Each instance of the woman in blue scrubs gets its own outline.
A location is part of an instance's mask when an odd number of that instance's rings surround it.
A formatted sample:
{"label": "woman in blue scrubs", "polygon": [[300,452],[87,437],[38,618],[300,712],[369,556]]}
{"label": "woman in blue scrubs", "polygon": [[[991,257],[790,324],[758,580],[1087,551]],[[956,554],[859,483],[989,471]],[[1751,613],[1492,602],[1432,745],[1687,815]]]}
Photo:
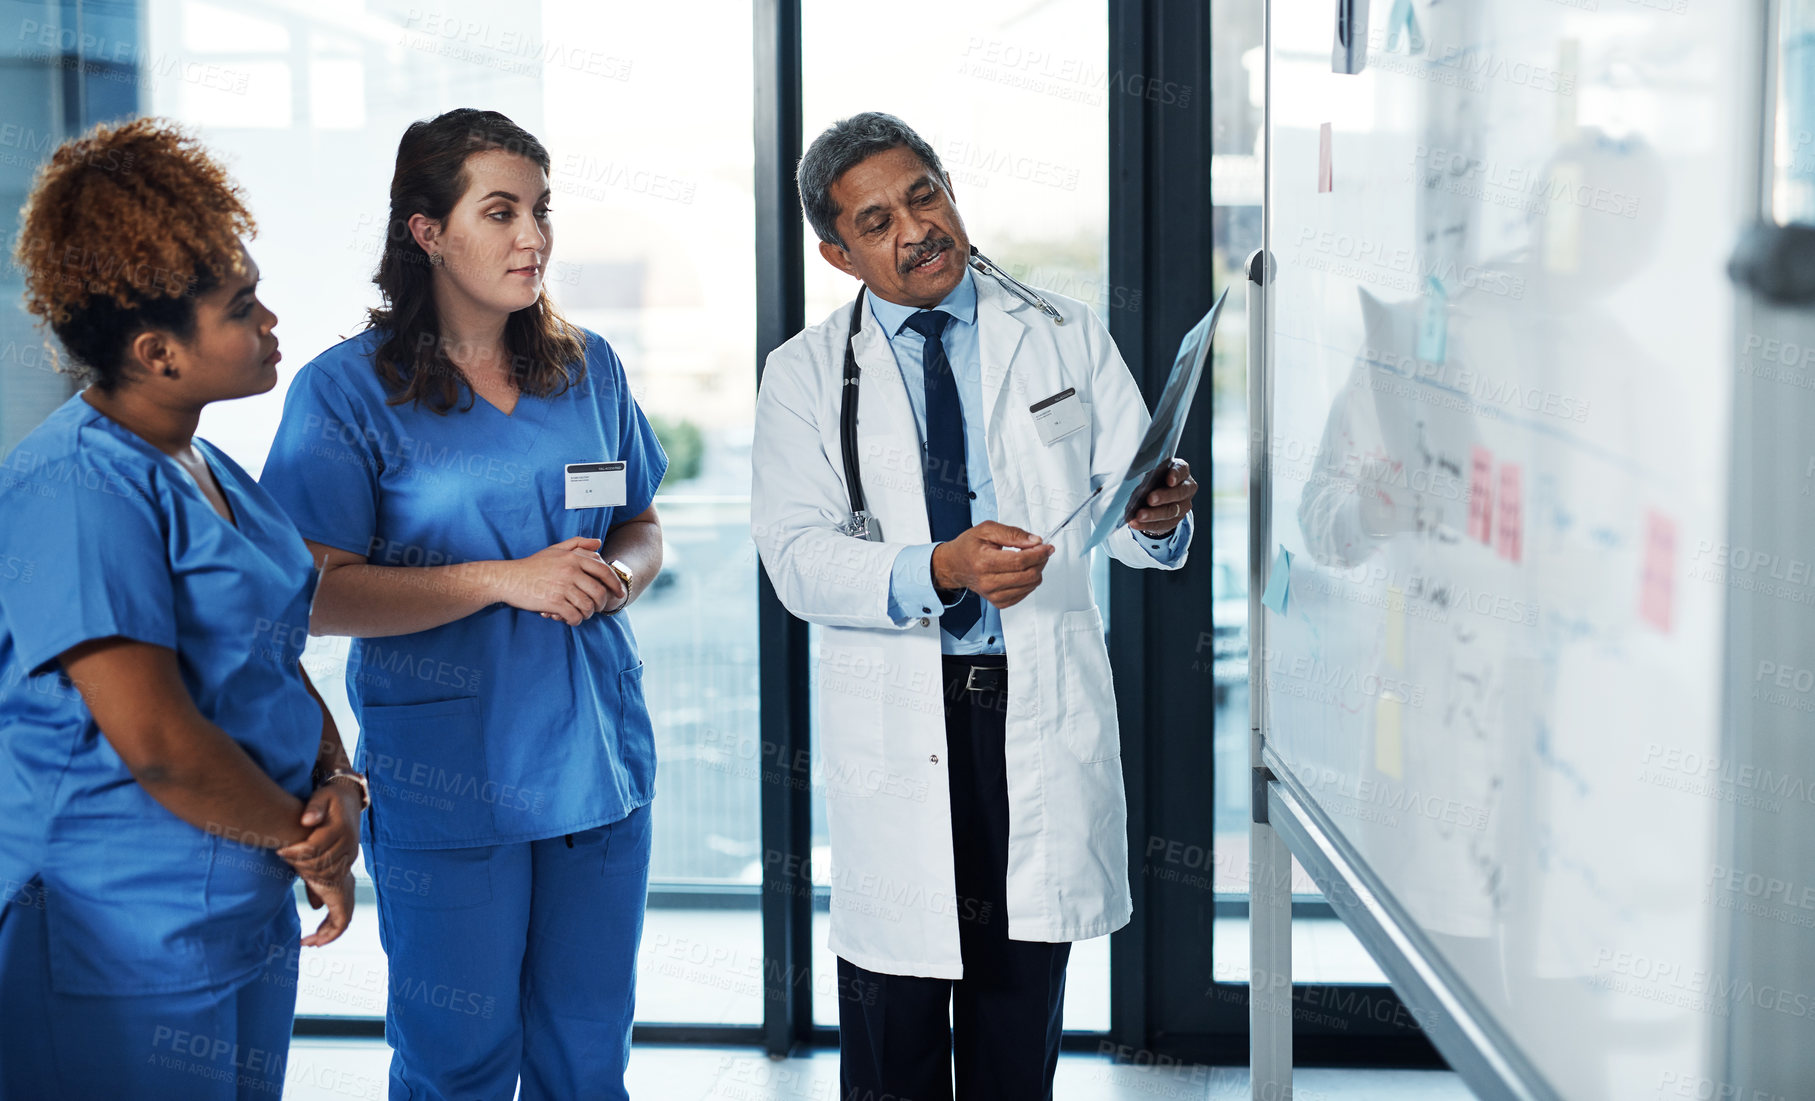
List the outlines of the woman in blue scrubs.
{"label": "woman in blue scrubs", "polygon": [[240,241],[255,229],[236,186],[195,141],[160,120],[141,119],[63,144],[39,176],[26,205],[16,254],[30,311],[47,320],[88,383],[9,453],[0,467],[0,1008],[0,1099],[75,1098],[229,1099],[279,1095],[295,1003],[299,923],[291,888],[297,870],[328,917],[301,945],[327,944],[349,920],[363,784],[351,775],[336,729],[298,663],[315,579],[306,546],[281,510],[234,461],[192,434],[204,405],[270,390],[276,382],[276,318],[257,298],[258,271]]}
{"label": "woman in blue scrubs", "polygon": [[499,113],[459,110],[409,126],[398,148],[387,239],[376,279],[385,300],[365,331],[319,355],[295,377],[262,482],[296,522],[324,570],[312,618],[315,633],[354,635],[347,685],[361,724],[358,758],[372,780],[366,834],[390,975],[387,1021],[393,1099],[500,1098],[546,1099],[623,1098],[649,856],[654,754],[640,659],[624,608],[645,590],[662,563],[660,530],[652,501],[668,462],[608,343],[560,318],[543,290],[553,241],[546,149]]}

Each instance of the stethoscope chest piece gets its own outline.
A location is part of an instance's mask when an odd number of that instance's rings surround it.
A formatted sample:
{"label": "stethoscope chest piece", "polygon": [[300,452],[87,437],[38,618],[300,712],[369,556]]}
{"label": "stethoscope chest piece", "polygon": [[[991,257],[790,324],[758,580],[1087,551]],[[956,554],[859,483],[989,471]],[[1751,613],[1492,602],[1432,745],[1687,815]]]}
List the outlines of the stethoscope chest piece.
{"label": "stethoscope chest piece", "polygon": [[[879,520],[867,510],[861,482],[857,445],[857,422],[860,370],[855,357],[854,342],[861,329],[867,288],[861,286],[854,302],[848,330],[841,385],[840,442],[850,507],[849,516],[836,528],[840,534],[876,542],[883,541],[883,536]],[[975,270],[994,279],[1006,290],[1046,315],[1057,325],[1065,324],[1063,315],[1034,290],[1008,275],[972,246],[970,264]]]}

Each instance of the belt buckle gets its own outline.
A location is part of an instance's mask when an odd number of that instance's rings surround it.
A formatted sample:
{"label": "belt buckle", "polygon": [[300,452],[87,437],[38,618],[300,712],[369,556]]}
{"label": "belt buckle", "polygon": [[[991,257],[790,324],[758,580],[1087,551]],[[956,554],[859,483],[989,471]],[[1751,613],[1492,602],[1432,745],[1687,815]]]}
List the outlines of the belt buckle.
{"label": "belt buckle", "polygon": [[976,674],[980,671],[980,667],[972,665],[967,667],[967,676],[965,686],[965,690],[971,692],[976,692],[984,690],[976,685]]}

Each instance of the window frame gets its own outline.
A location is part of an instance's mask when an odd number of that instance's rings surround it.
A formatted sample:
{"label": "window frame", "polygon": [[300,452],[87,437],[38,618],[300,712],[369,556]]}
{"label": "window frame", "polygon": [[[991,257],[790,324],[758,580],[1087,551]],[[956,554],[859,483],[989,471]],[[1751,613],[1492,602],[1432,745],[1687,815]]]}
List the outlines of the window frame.
{"label": "window frame", "polygon": [[[1110,0],[1110,282],[1130,294],[1112,294],[1111,334],[1144,394],[1161,392],[1180,338],[1213,300],[1212,106],[1211,0]],[[1213,622],[1211,588],[1189,572],[1112,571],[1110,651],[1122,724],[1130,865],[1140,860],[1150,838],[1198,841],[1214,837],[1215,751],[1202,717],[1214,713],[1213,681],[1193,670],[1201,625]],[[1213,965],[1213,918],[1246,901],[1171,891],[1131,866],[1134,918],[1112,941],[1110,1040],[1130,1057],[1222,1065],[1248,1062],[1248,984],[1216,982]],[[1303,982],[1294,986],[1294,1056],[1299,1065],[1442,1067],[1444,1063],[1415,1025],[1389,986]],[[1202,458],[1203,482],[1209,483],[1213,388],[1200,386],[1179,453]],[[1194,538],[1205,543],[1213,537],[1208,524]]]}
{"label": "window frame", "polygon": [[[1179,334],[1195,322],[1212,292],[1210,0],[1109,0],[1109,286],[1144,290],[1139,297],[1111,294],[1110,330],[1144,393],[1159,392]],[[825,894],[811,883],[810,691],[807,625],[786,612],[758,564],[761,772],[760,817],[764,872],[758,899],[747,888],[718,890],[720,903],[761,908],[765,1011],[760,1025],[637,1023],[633,1042],[758,1045],[774,1057],[837,1044],[836,1029],[813,1023],[812,947],[814,902]],[[1149,837],[1211,838],[1214,761],[1211,738],[1189,737],[1214,710],[1211,680],[1191,673],[1199,624],[1211,622],[1211,590],[1198,573],[1116,570],[1111,575],[1110,651],[1122,721],[1130,855],[1140,861]],[[1065,1034],[1066,1049],[1137,1053],[1224,1064],[1247,1061],[1246,984],[1212,984],[1211,919],[1241,903],[1204,893],[1186,906],[1131,868],[1135,919],[1111,940],[1110,1032]],[[753,0],[757,379],[769,353],[804,327],[803,221],[793,174],[803,148],[801,0]],[[1297,988],[1316,1014],[1295,1026],[1297,1059],[1305,1065],[1440,1066],[1442,1062],[1421,1034],[1338,1008],[1369,996],[1373,1005],[1398,1004],[1388,987],[1305,984]],[[66,54],[61,59],[65,138],[138,103],[90,93],[107,62]],[[297,1017],[296,1036],[379,1037],[383,1018]],[[1201,388],[1180,451],[1210,463],[1210,388]],[[60,0],[58,15],[80,27],[85,0]],[[1193,92],[1185,102],[1163,92],[1169,82]]]}

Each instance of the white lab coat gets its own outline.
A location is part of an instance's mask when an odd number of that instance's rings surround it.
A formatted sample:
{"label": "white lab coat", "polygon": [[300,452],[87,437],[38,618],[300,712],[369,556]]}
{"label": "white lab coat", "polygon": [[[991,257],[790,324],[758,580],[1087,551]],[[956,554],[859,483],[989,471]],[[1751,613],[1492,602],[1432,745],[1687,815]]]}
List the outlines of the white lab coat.
{"label": "white lab coat", "polygon": [[[873,543],[838,533],[850,510],[839,441],[842,366],[852,306],[846,305],[775,350],[768,359],[757,402],[751,525],[759,553],[783,605],[820,628],[814,687],[820,746],[815,782],[824,785],[831,845],[831,950],[872,972],[962,978],[958,915],[978,908],[975,900],[955,898],[939,629],[936,616],[894,622],[888,614],[891,565],[903,547],[929,542],[916,421],[888,339],[866,309],[854,350],[862,375],[858,440],[862,488],[886,541]],[[1012,940],[1066,942],[1109,934],[1130,920],[1125,809],[1118,726],[1103,624],[1080,549],[1104,505],[1098,503],[1061,533],[1039,589],[1001,614],[1009,673],[1006,733],[1009,821],[1006,921]],[[1149,421],[1145,403],[1104,327],[1083,303],[1047,293],[1066,319],[1060,326],[985,276],[975,276],[985,432],[1001,523],[1046,533],[1083,499],[1094,475],[1118,485]],[[1027,407],[1070,386],[1086,404],[1088,427],[1046,446]],[[1107,543],[1114,557],[1133,567],[1159,567],[1124,526]]]}

